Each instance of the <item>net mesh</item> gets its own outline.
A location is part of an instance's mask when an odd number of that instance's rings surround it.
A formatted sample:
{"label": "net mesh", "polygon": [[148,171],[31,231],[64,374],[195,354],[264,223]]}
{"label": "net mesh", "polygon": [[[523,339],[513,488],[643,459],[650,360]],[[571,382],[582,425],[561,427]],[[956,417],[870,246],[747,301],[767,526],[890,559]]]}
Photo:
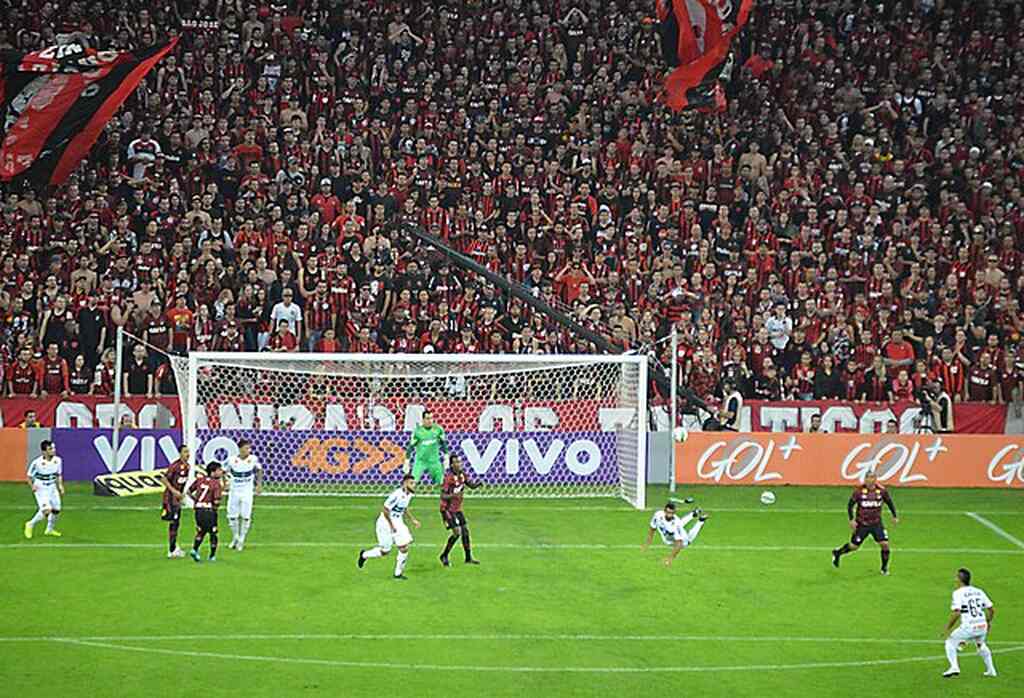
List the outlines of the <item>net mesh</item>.
{"label": "net mesh", "polygon": [[[188,368],[176,362],[187,436],[200,463],[223,459],[236,452],[239,439],[249,439],[264,468],[265,492],[283,494],[382,494],[395,487],[408,467],[406,448],[426,409],[446,432],[452,453],[461,457],[469,473],[486,484],[477,496],[623,496],[633,503],[643,488],[640,455],[643,443],[643,387],[639,362],[612,357],[524,362],[513,356],[484,362],[465,357],[348,358],[338,355],[312,360],[265,354],[215,355],[192,354]],[[426,476],[419,485],[431,486]]]}

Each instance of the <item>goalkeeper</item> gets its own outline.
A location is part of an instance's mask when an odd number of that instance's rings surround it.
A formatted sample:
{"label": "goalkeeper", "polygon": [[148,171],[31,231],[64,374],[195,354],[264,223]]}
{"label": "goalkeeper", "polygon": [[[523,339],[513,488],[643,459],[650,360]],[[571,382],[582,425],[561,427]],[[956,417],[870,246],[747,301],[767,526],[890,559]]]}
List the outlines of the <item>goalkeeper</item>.
{"label": "goalkeeper", "polygon": [[449,447],[444,430],[434,422],[431,411],[427,410],[423,413],[421,423],[414,431],[406,450],[407,460],[412,460],[412,467],[411,471],[415,482],[419,482],[425,470],[429,472],[432,482],[436,485],[442,482],[444,475],[444,466],[441,460],[442,455],[447,459],[449,452]]}

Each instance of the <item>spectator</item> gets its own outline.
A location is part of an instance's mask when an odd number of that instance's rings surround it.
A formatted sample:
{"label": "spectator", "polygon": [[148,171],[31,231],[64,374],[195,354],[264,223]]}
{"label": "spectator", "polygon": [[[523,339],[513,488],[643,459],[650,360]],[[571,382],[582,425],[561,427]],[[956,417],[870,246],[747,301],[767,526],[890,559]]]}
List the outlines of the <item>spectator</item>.
{"label": "spectator", "polygon": [[[144,333],[167,323],[174,352],[214,348],[234,321],[248,351],[267,347],[287,289],[300,316],[286,318],[302,348],[316,348],[308,299],[325,280],[334,320],[317,319],[346,349],[389,350],[414,320],[410,350],[530,350],[509,326],[504,294],[468,290],[478,279],[446,264],[393,223],[413,220],[471,257],[569,310],[581,297],[590,329],[633,348],[662,339],[676,320],[694,327],[683,353],[692,386],[715,392],[708,370],[738,370],[733,335],[752,375],[737,386],[746,394],[788,394],[808,352],[816,386],[830,354],[847,396],[856,370],[859,395],[887,399],[895,370],[906,368],[917,385],[933,372],[956,402],[970,398],[965,375],[978,373],[982,352],[1001,374],[1006,363],[994,350],[1024,331],[1018,179],[1013,60],[1018,15],[930,3],[855,3],[832,32],[816,3],[763,3],[745,29],[737,58],[752,69],[728,81],[728,110],[677,116],[651,104],[664,71],[656,42],[644,39],[628,2],[589,3],[552,31],[548,18],[562,11],[546,0],[497,17],[492,0],[417,15],[395,12],[387,3],[287,3],[280,21],[244,3],[198,3],[167,11],[131,1],[93,7],[95,24],[120,28],[89,38],[102,51],[177,32],[180,14],[225,30],[182,32],[178,48],[133,93],[68,183],[43,197],[6,195],[0,210],[0,258],[6,281],[2,335],[9,356],[18,356],[26,336],[32,358],[54,342],[65,360],[96,366],[122,323]],[[535,348],[548,352],[589,351],[588,347],[523,308]],[[11,36],[17,50],[41,49],[66,28],[64,13],[37,14],[32,28]],[[26,4],[15,0],[8,25],[22,27]],[[494,303],[497,335],[486,325],[484,306]],[[481,57],[485,53],[523,59],[504,63]],[[395,312],[406,289],[410,307]],[[424,342],[438,320],[442,334]],[[898,31],[915,26],[912,41]]]}
{"label": "spectator", "polygon": [[75,356],[73,365],[70,371],[69,382],[70,394],[77,395],[87,395],[91,393],[94,380],[94,372],[89,366],[84,354],[79,354]]}
{"label": "spectator", "polygon": [[154,397],[154,372],[148,360],[148,353],[144,345],[137,343],[132,350],[132,356],[123,377],[123,393],[125,397]]}
{"label": "spectator", "polygon": [[281,301],[275,304],[270,314],[270,319],[274,326],[280,328],[281,322],[285,323],[290,334],[296,338],[300,337],[300,331],[302,324],[302,312],[298,305],[293,302],[293,291],[289,287],[282,290]]}
{"label": "spectator", "polygon": [[887,366],[891,368],[901,368],[906,367],[909,374],[909,368],[913,365],[915,353],[912,345],[904,339],[902,330],[897,329],[893,329],[891,340],[884,346],[884,360]]}
{"label": "spectator", "polygon": [[24,419],[21,425],[21,429],[34,428],[41,428],[41,425],[39,421],[35,410],[30,409],[25,411]]}

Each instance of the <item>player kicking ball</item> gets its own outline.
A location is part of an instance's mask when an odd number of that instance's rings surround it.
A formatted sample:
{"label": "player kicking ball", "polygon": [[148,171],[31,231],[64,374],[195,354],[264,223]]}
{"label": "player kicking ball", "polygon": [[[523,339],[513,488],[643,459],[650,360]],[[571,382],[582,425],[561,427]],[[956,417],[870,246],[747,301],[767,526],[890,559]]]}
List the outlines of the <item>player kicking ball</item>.
{"label": "player kicking ball", "polygon": [[[676,504],[670,501],[666,504],[664,508],[654,513],[650,522],[647,539],[642,546],[642,550],[646,551],[650,545],[656,531],[660,534],[665,544],[673,547],[670,553],[663,561],[666,567],[671,566],[674,560],[682,550],[693,543],[710,515],[700,509],[696,509],[682,517],[678,516]],[[697,522],[688,530],[684,527],[697,517]]]}
{"label": "player kicking ball", "polygon": [[61,497],[64,493],[62,473],[62,459],[57,455],[53,441],[45,440],[40,443],[41,455],[32,461],[27,470],[27,477],[38,507],[34,516],[24,524],[24,538],[32,539],[35,525],[45,518],[47,523],[44,535],[58,537],[62,535],[55,527],[62,506]]}
{"label": "player kicking ball", "polygon": [[415,480],[412,474],[404,474],[401,486],[388,496],[377,519],[376,530],[378,545],[368,550],[361,550],[357,562],[358,568],[363,568],[367,559],[387,556],[394,545],[399,549],[394,572],[394,580],[407,580],[404,570],[408,556],[409,547],[413,540],[412,536],[404,521],[404,517],[407,513],[415,527],[419,528],[421,524],[409,511],[409,506],[415,490]]}
{"label": "player kicking ball", "polygon": [[462,505],[465,488],[475,489],[481,486],[479,482],[469,480],[463,468],[460,458],[453,454],[450,460],[450,468],[443,481],[440,502],[440,510],[442,521],[450,534],[440,560],[443,566],[450,567],[449,554],[456,542],[461,538],[466,564],[480,564],[472,557],[470,536]]}
{"label": "player kicking ball", "polygon": [[188,493],[194,499],[196,531],[194,542],[190,555],[195,562],[201,562],[199,550],[206,535],[210,536],[210,549],[209,562],[215,562],[218,543],[218,509],[223,493],[223,470],[221,464],[216,462],[211,462],[206,469],[206,474],[198,476],[189,489]]}
{"label": "player kicking ball", "polygon": [[177,541],[182,507],[181,505],[190,470],[190,451],[186,445],[182,445],[179,451],[179,458],[169,466],[161,478],[164,488],[161,519],[168,522],[168,552],[167,557],[171,559],[182,558],[186,555],[177,545]]}
{"label": "player kicking ball", "polygon": [[839,568],[841,556],[856,551],[869,535],[878,543],[881,549],[881,575],[889,575],[890,548],[888,535],[882,521],[882,510],[883,504],[888,507],[892,515],[894,524],[898,524],[899,520],[893,500],[885,487],[877,483],[877,475],[873,472],[868,472],[865,476],[863,484],[854,489],[848,502],[847,509],[850,527],[854,531],[850,541],[839,548],[832,550],[832,562],[835,567]]}
{"label": "player kicking ball", "polygon": [[[960,670],[957,651],[969,641],[973,641],[985,665],[984,677],[997,677],[991,651],[985,642],[995,613],[993,604],[985,592],[971,584],[972,576],[968,569],[962,568],[957,571],[956,580],[956,587],[952,595],[951,614],[943,633],[945,640],[945,651],[950,667],[943,673],[943,677],[950,678],[959,676]],[[959,619],[959,628],[952,629]]]}
{"label": "player kicking ball", "polygon": [[227,464],[231,479],[228,494],[227,513],[233,536],[228,548],[241,552],[250,529],[254,495],[261,495],[263,470],[256,455],[251,451],[251,443],[247,440],[243,439],[238,442],[239,453],[229,458]]}
{"label": "player kicking ball", "polygon": [[[412,460],[411,472],[415,482],[419,482],[424,472],[429,473],[432,483],[436,485],[442,482],[444,475],[444,470],[441,458],[449,454],[449,446],[443,428],[434,422],[432,412],[428,409],[423,413],[420,425],[414,430],[406,451],[406,458]],[[407,466],[406,473],[410,470]]]}

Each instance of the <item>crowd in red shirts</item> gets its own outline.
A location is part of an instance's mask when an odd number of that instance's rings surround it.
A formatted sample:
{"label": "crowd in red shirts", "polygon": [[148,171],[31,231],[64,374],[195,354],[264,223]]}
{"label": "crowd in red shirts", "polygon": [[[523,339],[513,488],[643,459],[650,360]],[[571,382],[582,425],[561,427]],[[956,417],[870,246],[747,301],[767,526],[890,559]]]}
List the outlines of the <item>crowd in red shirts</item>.
{"label": "crowd in red shirts", "polygon": [[0,214],[5,390],[15,393],[109,392],[115,379],[109,348],[118,325],[149,343],[124,369],[129,394],[175,390],[161,353],[200,350],[550,353],[591,351],[591,345],[400,232],[394,223],[413,221],[489,269],[515,280],[621,347],[652,347],[664,363],[671,360],[664,337],[677,326],[684,380],[705,399],[719,393],[723,376],[733,378],[750,397],[905,399],[925,380],[937,380],[957,400],[1009,401],[1019,394],[1024,163],[1022,7],[1017,3],[957,0],[885,3],[761,0],[736,46],[724,113],[669,113],[656,102],[663,67],[651,2],[616,0],[469,0],[465,2],[281,0],[181,0],[164,4],[15,0],[0,21],[0,47],[29,50],[73,39],[113,50],[144,46],[178,33],[182,41],[128,100],[70,182],[51,192],[7,191]]}

